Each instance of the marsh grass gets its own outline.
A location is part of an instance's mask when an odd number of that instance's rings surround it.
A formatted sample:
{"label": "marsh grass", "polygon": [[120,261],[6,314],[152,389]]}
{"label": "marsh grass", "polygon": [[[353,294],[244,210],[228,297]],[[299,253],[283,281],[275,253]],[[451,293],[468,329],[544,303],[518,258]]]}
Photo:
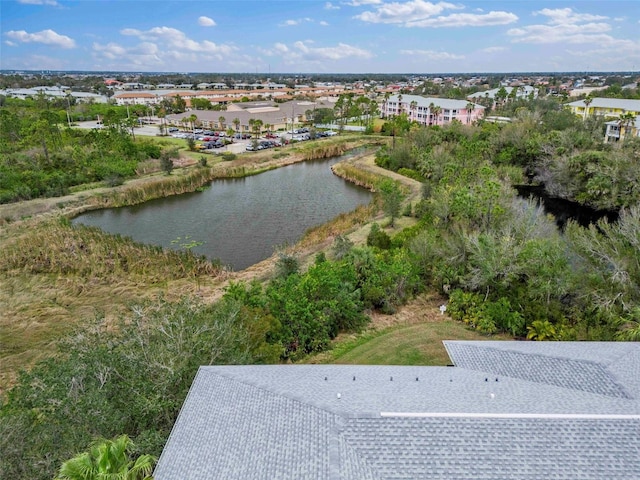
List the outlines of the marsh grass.
{"label": "marsh grass", "polygon": [[84,226],[71,226],[67,220],[58,218],[28,226],[17,227],[11,237],[4,240],[0,255],[0,389],[12,383],[19,368],[24,368],[41,358],[53,354],[55,341],[71,331],[75,325],[102,313],[108,318],[114,318],[130,304],[161,295],[177,296],[197,292],[196,282],[205,279],[209,281],[225,274],[223,267],[187,251],[164,250],[157,247],[138,244],[128,238],[105,233],[96,228]]}
{"label": "marsh grass", "polygon": [[348,181],[360,186],[374,190],[376,185],[382,180],[387,177],[368,170],[364,170],[347,162],[341,162],[334,165],[332,168],[333,173]]}

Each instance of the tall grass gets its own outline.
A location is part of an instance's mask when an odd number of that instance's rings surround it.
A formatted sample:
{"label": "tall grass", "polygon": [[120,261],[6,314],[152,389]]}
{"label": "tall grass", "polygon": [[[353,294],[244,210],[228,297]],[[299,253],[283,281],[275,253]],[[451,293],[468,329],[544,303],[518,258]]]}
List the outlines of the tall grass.
{"label": "tall grass", "polygon": [[371,171],[360,168],[347,162],[341,162],[332,166],[332,170],[334,174],[350,182],[363,187],[373,190],[379,182],[387,177],[383,175],[375,173]]}
{"label": "tall grass", "polygon": [[153,283],[199,275],[217,275],[222,267],[188,251],[175,251],[154,246],[138,244],[129,238],[108,234],[95,227],[79,226],[73,228],[65,218],[46,222],[37,227],[37,235],[24,235],[7,241],[0,252],[0,272],[13,273],[71,275],[84,277],[119,278],[123,275],[144,277],[145,281]]}

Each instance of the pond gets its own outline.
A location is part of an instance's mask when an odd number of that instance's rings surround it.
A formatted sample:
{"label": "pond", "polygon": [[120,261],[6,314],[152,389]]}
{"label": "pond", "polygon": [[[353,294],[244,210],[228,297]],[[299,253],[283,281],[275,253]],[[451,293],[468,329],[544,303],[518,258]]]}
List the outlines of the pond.
{"label": "pond", "polygon": [[329,159],[303,162],[241,179],[215,180],[203,191],[157,199],[133,206],[87,212],[73,219],[72,223],[98,227],[107,232],[130,237],[137,242],[177,249],[191,242],[200,244],[191,248],[194,253],[204,255],[211,259],[218,259],[235,270],[241,270],[271,256],[277,247],[297,242],[309,228],[326,223],[340,214],[352,211],[359,206],[368,204],[372,198],[372,193],[332,174],[330,166],[346,157],[336,157]]}
{"label": "pond", "polygon": [[529,198],[531,197],[543,206],[545,212],[554,216],[557,227],[563,231],[568,220],[573,220],[583,227],[587,227],[593,223],[597,223],[600,219],[605,218],[610,222],[615,222],[618,218],[618,212],[596,210],[587,206],[567,200],[548,196],[545,191],[544,186],[530,185],[517,185],[515,188],[521,198]]}

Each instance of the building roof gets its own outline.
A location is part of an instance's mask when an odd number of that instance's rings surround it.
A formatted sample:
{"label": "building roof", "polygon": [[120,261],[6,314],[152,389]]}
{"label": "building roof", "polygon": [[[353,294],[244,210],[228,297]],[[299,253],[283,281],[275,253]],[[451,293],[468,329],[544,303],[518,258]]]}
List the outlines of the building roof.
{"label": "building roof", "polygon": [[[500,90],[500,88],[496,88],[488,90],[476,92],[467,96],[467,98],[471,99],[488,98],[494,99],[496,95]],[[528,96],[532,93],[536,94],[537,90],[533,87],[528,85],[523,85],[521,89],[519,87],[516,93],[516,97]],[[505,91],[509,94],[517,87],[505,86]]]}
{"label": "building roof", "polygon": [[[640,100],[628,99],[613,98],[593,97],[589,106],[590,109],[595,108],[605,108],[618,109],[637,112],[640,112]],[[584,100],[578,100],[565,104],[567,106],[584,108],[585,106]]]}
{"label": "building roof", "polygon": [[155,471],[155,480],[238,479],[432,479],[436,480],[465,479],[633,479],[640,471],[640,343],[506,342],[478,342],[452,341],[444,343],[455,367],[353,366],[341,365],[201,366]]}

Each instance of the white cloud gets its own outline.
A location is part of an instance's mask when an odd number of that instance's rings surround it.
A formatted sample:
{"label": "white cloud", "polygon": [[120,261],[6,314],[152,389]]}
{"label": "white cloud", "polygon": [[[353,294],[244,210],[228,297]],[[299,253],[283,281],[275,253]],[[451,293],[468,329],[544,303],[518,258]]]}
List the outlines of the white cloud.
{"label": "white cloud", "polygon": [[142,31],[135,29],[124,29],[119,32],[123,35],[136,36],[145,41],[157,43],[161,43],[170,50],[225,55],[229,55],[238,49],[230,44],[219,44],[206,40],[198,42],[189,38],[181,31],[174,28],[162,26],[152,28],[146,31]]}
{"label": "white cloud", "polygon": [[492,47],[489,47],[479,50],[485,53],[490,53],[490,54],[494,53],[498,53],[502,52],[507,51],[507,48],[502,46],[496,46]]}
{"label": "white cloud", "polygon": [[306,42],[299,41],[294,43],[294,47],[297,49],[304,60],[320,61],[321,60],[340,60],[346,58],[350,58],[354,57],[367,59],[373,57],[372,53],[366,50],[343,43],[339,43],[336,47],[309,47]]}
{"label": "white cloud", "polygon": [[344,43],[339,43],[335,46],[327,47],[317,47],[313,46],[313,42],[309,40],[298,41],[289,46],[283,43],[276,43],[271,49],[260,49],[261,53],[267,56],[273,56],[278,55],[282,56],[282,61],[286,64],[319,64],[330,61],[338,61],[350,58],[368,59],[374,57],[373,53],[367,50]]}
{"label": "white cloud", "polygon": [[183,32],[171,27],[161,26],[142,31],[134,28],[126,28],[119,31],[122,36],[135,37],[140,41],[134,46],[112,42],[105,44],[93,43],[93,55],[96,63],[107,69],[176,68],[176,65],[198,65],[226,61],[233,54],[237,54],[238,48],[231,44],[217,44],[209,40],[197,41],[190,38]]}
{"label": "white cloud", "polygon": [[414,0],[404,3],[394,2],[381,5],[375,8],[375,11],[366,11],[354,17],[366,22],[375,23],[403,24],[409,22],[423,20],[441,13],[447,9],[457,9],[462,8],[453,4],[444,2],[440,2],[436,4],[422,0]]}
{"label": "white cloud", "polygon": [[433,28],[446,27],[479,27],[501,25],[509,24],[517,21],[518,17],[512,13],[500,11],[492,11],[486,14],[479,14],[459,13],[446,16],[441,16],[425,20],[408,22],[404,25],[407,27],[429,27]]}
{"label": "white cloud", "polygon": [[324,9],[329,10],[338,10],[341,8],[338,6],[334,5],[330,2],[326,2],[328,3],[325,3]]}
{"label": "white cloud", "polygon": [[136,29],[127,28],[120,30],[120,32],[121,35],[126,35],[137,36],[142,35],[142,31]]}
{"label": "white cloud", "polygon": [[46,29],[39,32],[29,33],[23,30],[17,31],[8,31],[5,35],[12,40],[23,43],[40,43],[59,47],[67,49],[73,48],[76,46],[74,40],[67,36],[61,35],[50,29]]}
{"label": "white cloud", "polygon": [[281,43],[276,43],[274,46],[274,51],[275,49],[278,53],[282,53],[282,54],[290,52],[289,51],[289,49],[285,44]]}
{"label": "white cloud", "polygon": [[372,5],[381,4],[383,0],[353,0],[349,2],[346,2],[346,5],[355,6],[368,5]]}
{"label": "white cloud", "polygon": [[18,2],[22,4],[41,5],[58,6],[58,4],[56,0],[18,0]]}
{"label": "white cloud", "polygon": [[529,25],[508,30],[507,35],[512,36],[515,43],[550,44],[554,43],[567,44],[587,44],[592,43],[604,46],[613,45],[624,45],[632,41],[626,40],[618,40],[608,34],[612,28],[609,23],[597,22],[608,18],[603,16],[580,13],[576,13],[570,8],[561,9],[544,9],[534,13],[548,18],[546,24]]}
{"label": "white cloud", "polygon": [[477,27],[509,24],[518,20],[517,16],[513,13],[501,11],[493,11],[486,13],[454,13],[443,15],[448,10],[459,10],[465,7],[445,2],[434,3],[421,0],[413,0],[405,3],[395,2],[381,5],[375,8],[375,11],[366,11],[354,17],[365,22],[373,23],[396,24],[408,27],[433,28],[444,27]]}
{"label": "white cloud", "polygon": [[301,25],[299,24],[308,23],[313,23],[314,21],[313,19],[309,17],[304,17],[306,18],[295,19],[291,19],[287,20],[280,24],[278,25],[282,27]]}
{"label": "white cloud", "polygon": [[13,46],[11,47],[17,46],[17,44],[11,41],[7,40],[4,43],[9,46]]}
{"label": "white cloud", "polygon": [[324,26],[329,26],[329,23],[325,21],[321,21],[320,20],[319,25]]}
{"label": "white cloud", "polygon": [[415,57],[419,57],[430,60],[461,60],[466,57],[463,55],[459,55],[446,52],[441,52],[430,50],[400,50],[399,54],[406,55]]}
{"label": "white cloud", "polygon": [[546,8],[533,13],[536,15],[542,15],[548,17],[548,23],[552,25],[561,25],[595,21],[608,19],[608,17],[597,15],[575,13],[571,8],[551,9]]}
{"label": "white cloud", "polygon": [[216,26],[216,22],[212,19],[208,17],[204,16],[200,16],[198,19],[198,23],[200,26],[209,27]]}

